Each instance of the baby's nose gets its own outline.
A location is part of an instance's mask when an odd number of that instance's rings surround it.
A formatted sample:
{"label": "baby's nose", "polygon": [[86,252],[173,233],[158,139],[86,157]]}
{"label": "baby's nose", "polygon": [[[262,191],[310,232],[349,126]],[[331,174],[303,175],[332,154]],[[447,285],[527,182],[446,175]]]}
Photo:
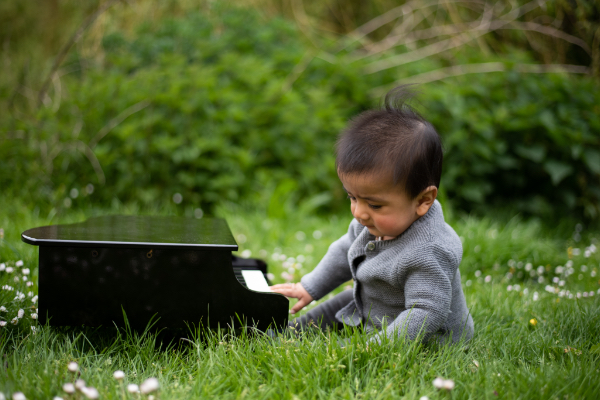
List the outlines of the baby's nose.
{"label": "baby's nose", "polygon": [[365,212],[364,208],[357,205],[354,209],[353,216],[360,222],[368,221],[369,219],[369,214]]}

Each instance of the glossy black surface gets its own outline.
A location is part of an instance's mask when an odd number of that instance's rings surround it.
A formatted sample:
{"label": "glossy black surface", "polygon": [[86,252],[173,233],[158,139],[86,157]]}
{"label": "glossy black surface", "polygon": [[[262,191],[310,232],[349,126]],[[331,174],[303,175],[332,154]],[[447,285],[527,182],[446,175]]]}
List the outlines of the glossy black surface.
{"label": "glossy black surface", "polygon": [[22,233],[22,240],[27,243],[35,245],[81,246],[91,246],[98,245],[108,247],[132,246],[177,247],[187,246],[196,247],[223,247],[233,250],[237,250],[237,244],[234,239],[225,220],[216,218],[191,219],[178,217],[110,216],[103,216],[89,219],[83,222],[74,224],[45,226],[31,229]]}
{"label": "glossy black surface", "polygon": [[[161,246],[154,242],[145,246],[136,240],[145,237],[145,232],[137,232],[135,242],[128,242],[121,232],[118,236],[121,241],[94,241],[95,235],[81,231],[87,241],[81,241],[72,225],[62,225],[71,228],[66,231],[52,227],[37,228],[24,232],[23,240],[33,232],[61,232],[53,239],[34,243],[39,245],[39,314],[41,323],[49,322],[50,326],[124,326],[123,309],[131,326],[142,330],[153,317],[159,319],[156,328],[182,328],[201,325],[216,328],[247,323],[263,330],[272,324],[283,327],[287,322],[289,301],[280,294],[255,292],[244,287],[236,278],[232,264],[231,247],[220,247],[213,242],[215,237],[229,237],[231,242],[223,241],[219,244],[234,242],[225,220],[216,220],[221,222],[210,225],[221,229],[222,236],[209,236],[210,246],[203,242],[202,235],[196,234],[194,245],[173,243],[173,234],[165,241],[156,237],[157,231],[148,236],[171,245]],[[91,219],[81,224],[75,224],[80,230],[84,225],[96,233],[104,231],[95,224],[100,220],[102,228],[112,218],[118,221],[126,221],[130,233],[132,226],[165,226],[165,219],[158,217],[143,217],[145,224],[130,219],[141,217],[104,217]],[[170,220],[170,233],[186,231],[192,226],[197,226],[182,218]],[[112,232],[119,232],[119,224],[115,222],[108,224]],[[76,244],[61,242],[58,238],[77,240]],[[254,268],[266,271],[266,264],[258,263]],[[236,269],[250,261],[236,260]],[[181,227],[173,226],[179,220]]]}

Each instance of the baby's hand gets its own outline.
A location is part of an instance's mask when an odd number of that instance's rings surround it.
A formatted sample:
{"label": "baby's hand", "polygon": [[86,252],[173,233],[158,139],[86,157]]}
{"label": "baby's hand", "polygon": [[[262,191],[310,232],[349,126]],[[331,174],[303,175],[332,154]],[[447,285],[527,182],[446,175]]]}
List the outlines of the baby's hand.
{"label": "baby's hand", "polygon": [[272,291],[280,293],[287,297],[294,298],[299,299],[290,311],[291,314],[295,314],[311,302],[313,301],[313,297],[308,293],[300,283],[289,283],[287,284],[280,284],[274,285],[270,287]]}

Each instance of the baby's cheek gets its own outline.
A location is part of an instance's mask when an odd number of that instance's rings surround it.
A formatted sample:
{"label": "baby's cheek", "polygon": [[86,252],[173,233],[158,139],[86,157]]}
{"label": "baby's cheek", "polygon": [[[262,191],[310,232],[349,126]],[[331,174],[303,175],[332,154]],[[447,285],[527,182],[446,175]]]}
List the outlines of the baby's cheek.
{"label": "baby's cheek", "polygon": [[399,218],[387,217],[381,219],[378,225],[379,230],[388,234],[396,236],[403,232],[406,228],[404,222]]}
{"label": "baby's cheek", "polygon": [[383,217],[385,218],[380,218],[377,225],[380,231],[388,231],[393,230],[398,227],[397,226],[399,221],[393,218],[387,217]]}

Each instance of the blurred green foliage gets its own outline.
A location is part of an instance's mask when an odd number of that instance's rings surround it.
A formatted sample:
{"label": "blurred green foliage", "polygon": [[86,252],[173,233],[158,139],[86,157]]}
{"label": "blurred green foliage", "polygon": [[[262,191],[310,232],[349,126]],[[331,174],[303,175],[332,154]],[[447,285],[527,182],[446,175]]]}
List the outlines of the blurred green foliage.
{"label": "blurred green foliage", "polygon": [[[217,20],[197,13],[183,19],[167,20],[158,26],[143,25],[133,41],[117,33],[106,36],[103,42],[105,53],[104,65],[88,70],[78,78],[67,81],[69,94],[57,111],[49,107],[40,110],[36,121],[14,121],[16,130],[24,132],[24,140],[6,141],[2,147],[2,169],[19,171],[17,176],[3,176],[4,184],[12,187],[17,179],[34,197],[38,192],[51,193],[58,183],[65,183],[63,197],[71,187],[82,189],[90,182],[96,185],[105,181],[106,188],[95,192],[96,201],[104,202],[113,200],[151,202],[170,199],[176,192],[183,196],[183,205],[193,204],[209,210],[219,201],[241,201],[267,189],[277,192],[276,186],[281,182],[286,191],[314,195],[330,190],[336,181],[332,149],[335,138],[348,117],[367,104],[367,87],[358,70],[316,59],[295,83],[294,69],[307,50],[291,23],[275,18],[265,24],[256,13],[245,10],[227,10]],[[123,119],[120,113],[137,104],[148,105]],[[91,149],[103,171],[95,170],[86,157]]]}
{"label": "blurred green foliage", "polygon": [[518,210],[529,214],[556,216],[578,213],[594,219],[600,215],[600,93],[598,84],[588,79],[575,79],[562,75],[524,75],[513,72],[483,75],[461,79],[451,86],[427,85],[427,116],[443,135],[445,147],[445,167],[442,184],[449,199],[461,208],[515,205]]}
{"label": "blurred green foliage", "polygon": [[[350,51],[324,53],[302,38],[294,23],[280,18],[267,18],[252,10],[225,6],[143,24],[131,35],[116,29],[102,37],[100,55],[94,61],[73,50],[65,64],[77,67],[54,84],[47,103],[29,116],[15,108],[0,115],[0,185],[5,193],[62,208],[85,201],[103,205],[116,201],[149,204],[171,202],[177,192],[181,195],[181,210],[200,207],[209,212],[221,201],[265,203],[271,218],[297,208],[335,210],[347,206],[335,172],[333,148],[336,136],[350,117],[374,104],[368,90],[426,70],[447,66],[448,59],[431,57],[398,69],[365,76],[362,62],[349,62]],[[421,99],[423,115],[437,127],[447,147],[442,196],[464,210],[511,204],[524,213],[546,216],[572,214],[596,218],[600,215],[600,86],[592,79],[559,74],[522,74],[516,72],[477,74],[423,85]],[[485,62],[490,60],[468,46],[456,56],[471,62]],[[510,61],[531,62],[528,54],[516,53]]]}

